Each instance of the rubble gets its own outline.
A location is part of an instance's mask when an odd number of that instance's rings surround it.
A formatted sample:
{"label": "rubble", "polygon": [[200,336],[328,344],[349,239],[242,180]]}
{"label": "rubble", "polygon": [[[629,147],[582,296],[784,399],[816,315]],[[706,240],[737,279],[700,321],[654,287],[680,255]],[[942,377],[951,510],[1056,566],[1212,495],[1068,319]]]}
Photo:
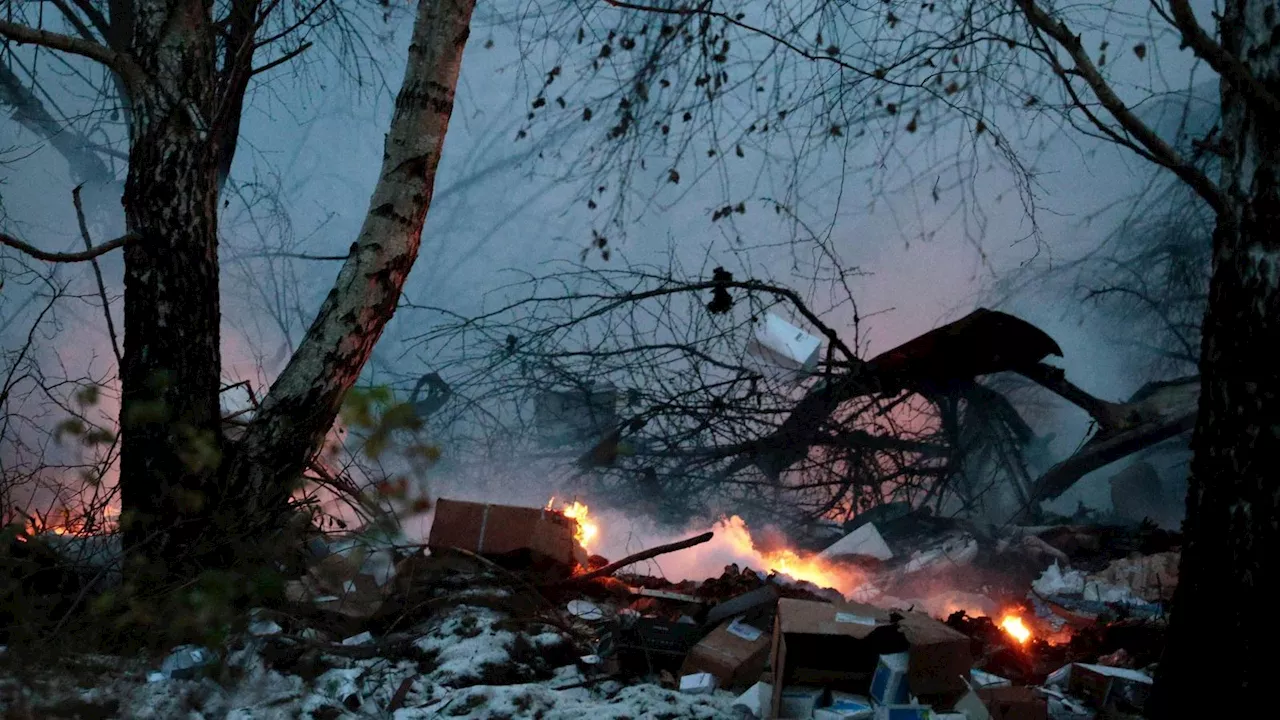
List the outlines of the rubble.
{"label": "rubble", "polygon": [[164,660],[158,673],[149,674],[148,679],[153,682],[168,679],[190,680],[207,671],[218,662],[218,656],[211,649],[190,645],[186,645],[174,649]]}
{"label": "rubble", "polygon": [[1094,709],[1114,708],[1125,711],[1141,712],[1153,681],[1150,675],[1136,670],[1085,663],[1074,663],[1064,668],[1053,680],[1058,684],[1065,682],[1067,692],[1072,696],[1083,700]]}
{"label": "rubble", "polygon": [[[175,648],[157,672],[125,674],[105,683],[93,700],[154,708],[135,717],[167,717],[189,706],[208,716],[323,717],[378,713],[396,717],[625,717],[853,720],[920,718],[955,720],[1054,720],[1142,710],[1163,633],[1163,608],[1176,582],[1177,549],[1133,540],[1120,558],[1097,541],[1108,532],[1072,526],[1018,529],[994,538],[957,522],[903,515],[859,526],[817,556],[854,564],[863,575],[863,602],[762,569],[727,566],[719,577],[678,582],[622,572],[638,558],[668,552],[696,552],[705,534],[616,561],[588,557],[577,541],[577,521],[551,510],[441,500],[426,548],[336,541],[312,550],[310,564],[290,588],[286,607],[255,612],[226,648]],[[211,677],[222,666],[235,668],[236,686],[222,686]],[[9,692],[0,684],[0,712]],[[81,693],[71,685],[52,694]]]}
{"label": "rubble", "polygon": [[1177,586],[1180,552],[1164,552],[1145,556],[1132,557],[1115,560],[1103,570],[1089,576],[1089,582],[1127,588],[1130,596],[1135,597],[1150,603],[1167,602],[1172,601],[1173,589]]}
{"label": "rubble", "polygon": [[1048,703],[1045,697],[1035,690],[1027,687],[991,687],[977,690],[977,695],[983,702],[992,720],[1048,720]]}
{"label": "rubble", "polygon": [[868,557],[883,561],[893,559],[893,553],[877,529],[874,523],[868,523],[854,530],[841,539],[824,550],[819,556],[833,559],[851,556],[858,557]]}

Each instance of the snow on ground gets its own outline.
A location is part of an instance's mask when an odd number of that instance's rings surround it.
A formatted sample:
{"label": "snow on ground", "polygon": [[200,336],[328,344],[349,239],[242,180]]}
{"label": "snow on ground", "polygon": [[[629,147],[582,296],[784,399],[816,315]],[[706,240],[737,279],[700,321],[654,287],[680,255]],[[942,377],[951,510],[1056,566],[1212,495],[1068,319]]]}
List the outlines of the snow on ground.
{"label": "snow on ground", "polygon": [[74,682],[51,671],[20,687],[14,679],[0,677],[0,716],[10,717],[18,706],[25,703],[34,717],[88,717],[130,720],[282,720],[289,719],[342,720],[362,718],[493,720],[712,720],[737,717],[730,709],[735,696],[724,691],[709,695],[687,695],[652,684],[625,685],[613,680],[588,682],[575,661],[577,654],[567,636],[545,625],[523,632],[500,611],[466,604],[451,607],[415,629],[412,657],[356,659],[321,653],[322,666],[311,672],[270,661],[266,638],[245,637],[227,656],[225,670],[201,679],[147,681],[147,668],[134,659],[100,663],[92,678],[81,671]]}

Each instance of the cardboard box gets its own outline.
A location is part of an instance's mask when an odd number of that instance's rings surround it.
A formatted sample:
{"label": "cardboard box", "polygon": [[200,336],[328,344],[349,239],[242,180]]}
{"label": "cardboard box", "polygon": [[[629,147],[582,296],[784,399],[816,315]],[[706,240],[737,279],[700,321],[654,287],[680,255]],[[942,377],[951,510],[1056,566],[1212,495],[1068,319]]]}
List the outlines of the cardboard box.
{"label": "cardboard box", "polygon": [[888,610],[859,603],[826,603],[783,598],[779,602],[772,640],[772,670],[776,678],[772,708],[775,717],[780,704],[780,687],[783,683],[825,685],[834,690],[866,694],[881,654],[908,652],[907,682],[909,691],[914,695],[961,694],[968,690],[966,683],[972,660],[970,638],[920,613],[904,613],[897,625],[891,624]]}
{"label": "cardboard box", "polygon": [[856,529],[821,552],[820,557],[833,558],[851,556],[871,557],[884,562],[893,558],[893,553],[873,523],[867,523]]}
{"label": "cardboard box", "polygon": [[970,638],[923,613],[907,612],[900,625],[909,645],[908,687],[911,693],[919,696],[963,692],[968,689],[969,672],[973,662]]}
{"label": "cardboard box", "polygon": [[619,666],[628,671],[643,674],[653,674],[664,670],[681,675],[681,665],[703,633],[700,626],[645,617],[620,618],[605,635],[609,638],[611,652],[615,653]]}
{"label": "cardboard box", "polygon": [[798,377],[813,372],[816,368],[820,357],[821,339],[801,329],[772,313],[765,313],[763,320],[758,326],[747,346],[747,353],[792,373]]}
{"label": "cardboard box", "polygon": [[765,716],[768,705],[773,694],[771,685],[764,681],[758,682],[737,698],[732,706],[732,710],[737,713],[742,719],[759,720]]}
{"label": "cardboard box", "polygon": [[870,698],[863,696],[833,690],[830,704],[815,711],[815,720],[867,720],[875,716],[874,706]]}
{"label": "cardboard box", "polygon": [[876,705],[875,720],[933,720],[935,715],[929,706],[913,704],[892,704],[888,705]]}
{"label": "cardboard box", "polygon": [[490,557],[513,556],[528,553],[534,562],[550,562],[570,568],[586,562],[586,553],[575,541],[576,522],[560,514],[546,509],[528,508],[441,499],[436,502],[435,514],[427,544],[432,549],[454,547]]}
{"label": "cardboard box", "polygon": [[911,697],[907,685],[907,677],[909,658],[909,653],[904,653],[881,655],[872,679],[870,694],[871,698],[878,704],[907,704]]}
{"label": "cardboard box", "polygon": [[[965,720],[991,720],[991,716],[984,701],[972,690],[968,690],[961,698],[950,705],[948,714],[958,714]],[[940,713],[938,720],[944,720]]]}
{"label": "cardboard box", "polygon": [[721,688],[737,688],[749,686],[757,681],[767,662],[771,638],[770,633],[733,618],[724,622],[695,645],[689,652],[681,669],[682,674],[705,672],[717,677]]}
{"label": "cardboard box", "polygon": [[1032,688],[1017,686],[984,688],[976,691],[986,706],[992,720],[1048,720],[1048,700]]}
{"label": "cardboard box", "polygon": [[829,707],[815,709],[812,715],[813,720],[869,720],[874,717],[874,708],[869,708],[865,711],[856,711],[845,709]]}
{"label": "cardboard box", "polygon": [[619,424],[618,409],[619,396],[617,388],[608,383],[581,388],[548,390],[539,394],[534,400],[534,423],[539,436],[544,443],[552,445],[569,445],[595,440],[613,430]]}
{"label": "cardboard box", "polygon": [[717,679],[709,673],[702,672],[681,676],[679,688],[682,693],[691,694],[712,694],[717,688]]}
{"label": "cardboard box", "polygon": [[971,679],[971,683],[974,688],[1007,687],[1013,685],[1010,680],[984,671],[979,669],[972,669],[970,675]]}
{"label": "cardboard box", "polygon": [[1150,676],[1139,671],[1124,668],[1078,663],[1071,665],[1067,685],[1069,693],[1087,701],[1094,707],[1100,709],[1106,706],[1113,698],[1140,709],[1144,705],[1153,680]]}
{"label": "cardboard box", "polygon": [[778,693],[780,700],[778,717],[787,720],[808,720],[812,718],[825,693],[822,687],[798,686],[781,687]]}

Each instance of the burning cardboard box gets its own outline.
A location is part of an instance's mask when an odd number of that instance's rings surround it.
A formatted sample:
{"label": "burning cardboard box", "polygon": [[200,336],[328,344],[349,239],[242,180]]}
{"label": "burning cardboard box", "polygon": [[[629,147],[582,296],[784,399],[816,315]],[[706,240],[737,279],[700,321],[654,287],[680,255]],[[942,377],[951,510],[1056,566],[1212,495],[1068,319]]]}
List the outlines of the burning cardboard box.
{"label": "burning cardboard box", "polygon": [[435,515],[427,544],[434,551],[438,548],[458,548],[498,560],[508,560],[534,567],[556,567],[569,569],[586,564],[587,554],[574,538],[578,528],[577,522],[554,510],[543,508],[529,508],[442,499],[436,503]]}
{"label": "burning cardboard box", "polygon": [[969,638],[929,617],[918,613],[895,613],[892,619],[888,610],[858,603],[826,603],[783,598],[779,603],[772,641],[772,670],[775,677],[771,717],[778,717],[783,687],[794,685],[824,686],[832,690],[867,694],[881,655],[907,652],[906,680],[910,693],[919,696],[961,694],[968,690],[966,683],[972,658]]}

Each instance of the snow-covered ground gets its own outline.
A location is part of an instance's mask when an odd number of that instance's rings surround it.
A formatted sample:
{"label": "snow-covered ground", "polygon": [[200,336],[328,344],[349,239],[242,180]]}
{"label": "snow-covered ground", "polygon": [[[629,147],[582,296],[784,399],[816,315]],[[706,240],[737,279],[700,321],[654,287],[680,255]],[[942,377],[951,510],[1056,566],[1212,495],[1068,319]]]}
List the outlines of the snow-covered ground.
{"label": "snow-covered ground", "polygon": [[309,672],[301,668],[284,669],[266,648],[288,642],[277,637],[247,636],[232,645],[223,667],[202,678],[148,680],[148,672],[157,670],[136,659],[95,657],[75,670],[47,671],[21,685],[14,678],[0,678],[0,715],[22,718],[24,705],[32,717],[118,718],[131,720],[240,720],[392,718],[402,720],[425,718],[580,720],[708,720],[738,717],[730,711],[734,696],[724,691],[709,695],[687,695],[652,684],[625,685],[613,680],[590,682],[579,666],[569,637],[550,627],[534,633],[518,631],[505,614],[488,608],[463,604],[450,608],[414,629],[413,652],[394,652],[385,657],[357,659],[321,652]]}

